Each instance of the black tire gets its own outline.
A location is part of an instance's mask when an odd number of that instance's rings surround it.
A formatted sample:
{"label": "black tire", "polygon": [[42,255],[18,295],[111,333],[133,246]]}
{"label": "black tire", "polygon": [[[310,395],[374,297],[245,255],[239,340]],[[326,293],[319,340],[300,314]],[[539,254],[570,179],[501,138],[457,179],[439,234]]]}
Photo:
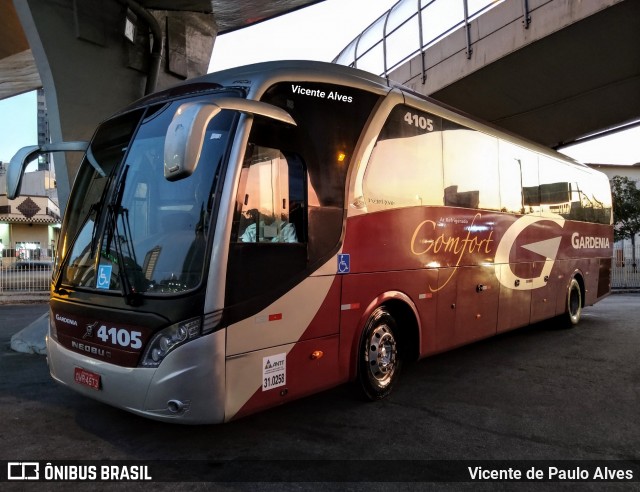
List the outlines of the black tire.
{"label": "black tire", "polygon": [[396,321],[385,308],[379,307],[373,312],[364,329],[358,355],[358,381],[364,397],[372,401],[383,399],[390,394],[398,379],[402,363],[399,353],[399,348],[396,336],[398,331]]}
{"label": "black tire", "polygon": [[567,291],[567,310],[564,316],[565,326],[570,328],[576,326],[579,322],[581,318],[583,302],[582,297],[582,291],[578,281],[574,276],[570,282]]}

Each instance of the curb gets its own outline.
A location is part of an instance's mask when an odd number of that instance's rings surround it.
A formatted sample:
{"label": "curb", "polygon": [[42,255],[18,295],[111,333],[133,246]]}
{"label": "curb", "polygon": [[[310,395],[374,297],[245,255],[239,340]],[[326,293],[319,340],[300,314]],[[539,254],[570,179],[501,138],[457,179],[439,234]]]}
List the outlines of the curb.
{"label": "curb", "polygon": [[50,298],[50,293],[47,291],[43,292],[36,292],[0,293],[0,305],[7,304],[17,304],[40,303],[48,303]]}
{"label": "curb", "polygon": [[40,317],[29,325],[11,337],[11,349],[21,353],[46,355],[46,345],[45,340],[49,325],[49,313],[45,313]]}

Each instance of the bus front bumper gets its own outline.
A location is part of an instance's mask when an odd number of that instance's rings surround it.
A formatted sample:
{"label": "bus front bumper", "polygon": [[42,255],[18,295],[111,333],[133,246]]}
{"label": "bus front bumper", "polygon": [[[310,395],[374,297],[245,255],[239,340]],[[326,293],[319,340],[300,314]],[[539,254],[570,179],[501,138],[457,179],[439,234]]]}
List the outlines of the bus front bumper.
{"label": "bus front bumper", "polygon": [[[123,367],[97,360],[65,348],[48,334],[46,338],[48,364],[51,375],[56,381],[88,397],[151,419],[186,424],[207,424],[224,422],[225,394],[225,338],[224,329],[188,342],[169,353],[157,368]],[[75,381],[76,367],[100,376],[99,390],[80,384]]]}

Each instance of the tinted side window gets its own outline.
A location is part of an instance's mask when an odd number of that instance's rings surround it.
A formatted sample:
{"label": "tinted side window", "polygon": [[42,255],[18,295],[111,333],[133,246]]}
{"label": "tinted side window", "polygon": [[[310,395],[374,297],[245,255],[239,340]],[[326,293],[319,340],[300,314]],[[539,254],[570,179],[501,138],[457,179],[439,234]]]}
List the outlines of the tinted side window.
{"label": "tinted side window", "polygon": [[538,214],[540,206],[538,179],[538,157],[536,153],[505,141],[499,140],[499,162],[501,211],[518,214]]}
{"label": "tinted side window", "polygon": [[326,261],[339,247],[344,217],[345,181],[355,146],[366,122],[380,96],[355,88],[316,82],[280,82],[269,88],[262,97],[263,101],[285,109],[296,120],[297,126],[289,126],[276,130],[271,127],[265,137],[280,142],[275,146],[286,152],[295,153],[304,161],[308,176],[308,265],[310,270]]}
{"label": "tinted side window", "polygon": [[595,175],[582,169],[579,173],[579,181],[583,195],[583,199],[590,204],[592,213],[590,217],[586,217],[586,220],[604,224],[611,224],[612,202],[610,187],[608,180],[605,176]]}
{"label": "tinted side window", "polygon": [[443,204],[442,149],[442,121],[439,117],[401,104],[392,110],[377,140],[366,169],[363,180],[363,195],[360,199],[369,212],[402,207]]}
{"label": "tinted side window", "polygon": [[611,213],[611,200],[610,191],[605,178],[594,175],[588,170],[574,167],[564,162],[547,157],[540,157],[540,194],[543,213],[547,211],[561,215],[566,218],[572,220],[609,224]]}
{"label": "tinted side window", "polygon": [[444,187],[445,205],[469,208],[478,208],[490,210],[500,210],[499,176],[498,169],[498,139],[482,133],[445,120],[443,132],[444,168]]}
{"label": "tinted side window", "polygon": [[238,193],[239,209],[237,213],[235,235],[235,242],[252,243],[276,242],[297,243],[307,242],[304,235],[305,213],[306,207],[304,193],[304,171],[301,160],[292,155],[287,158],[280,150],[256,145],[250,144],[245,157],[245,166],[242,171],[241,181],[242,185]]}
{"label": "tinted side window", "polygon": [[580,206],[576,192],[577,188],[575,180],[575,171],[565,163],[553,159],[545,156],[540,156],[539,161],[539,191],[541,212],[543,216],[549,214],[558,214],[569,219],[572,210]]}

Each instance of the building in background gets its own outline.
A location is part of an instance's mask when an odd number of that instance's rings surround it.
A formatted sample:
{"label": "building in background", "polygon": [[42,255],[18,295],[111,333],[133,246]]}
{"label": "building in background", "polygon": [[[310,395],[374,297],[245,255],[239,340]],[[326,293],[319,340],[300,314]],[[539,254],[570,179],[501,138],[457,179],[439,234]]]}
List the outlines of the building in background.
{"label": "building in background", "polygon": [[[41,88],[37,90],[37,123],[38,145],[42,146],[46,143],[50,143],[50,135],[48,118],[47,107],[44,93],[44,89]],[[37,169],[40,171],[53,171],[53,167],[51,165],[51,154],[47,153],[43,154],[40,154],[38,158],[38,165]]]}
{"label": "building in background", "polygon": [[24,174],[21,196],[13,200],[8,199],[6,193],[6,164],[0,164],[0,242],[5,267],[7,259],[18,260],[43,260],[52,258],[58,240],[61,222],[60,211],[57,201],[55,182],[50,171],[37,171]]}
{"label": "building in background", "polygon": [[640,163],[637,163],[633,165],[607,164],[588,164],[591,168],[599,170],[605,174],[611,179],[617,175],[627,177],[637,183],[640,183]]}
{"label": "building in background", "polygon": [[[0,256],[5,259],[4,263],[6,267],[6,260],[40,260],[52,259],[58,238],[61,222],[53,162],[50,154],[44,154],[39,156],[34,172],[25,173],[22,181],[21,196],[14,200],[8,200],[6,193],[6,169],[9,164],[0,162]],[[38,89],[37,94],[37,124],[38,146],[50,142],[50,136],[46,101],[43,89]]]}
{"label": "building in background", "polygon": [[[640,287],[640,268],[638,268],[638,262],[640,259],[640,234],[636,234],[635,240],[627,239],[616,241],[614,245],[614,265],[612,283],[612,287],[630,287],[635,288]],[[589,166],[606,174],[610,180],[615,176],[619,176],[626,177],[635,182],[638,188],[640,188],[640,162],[633,165],[599,164],[589,164]]]}

